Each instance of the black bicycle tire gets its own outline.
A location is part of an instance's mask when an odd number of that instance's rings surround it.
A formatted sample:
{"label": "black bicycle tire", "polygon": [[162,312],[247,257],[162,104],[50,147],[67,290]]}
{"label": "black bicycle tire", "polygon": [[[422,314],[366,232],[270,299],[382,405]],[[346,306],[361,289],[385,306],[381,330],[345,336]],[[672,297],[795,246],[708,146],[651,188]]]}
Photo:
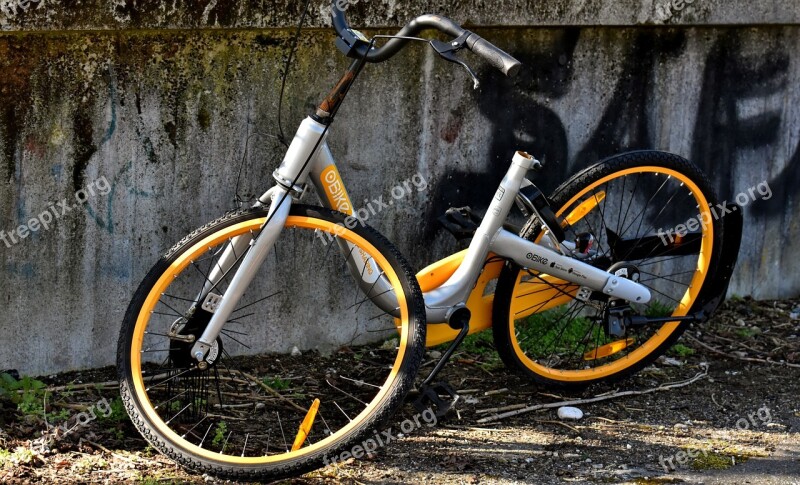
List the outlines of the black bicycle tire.
{"label": "black bicycle tire", "polygon": [[[636,363],[622,370],[603,377],[579,381],[571,381],[551,379],[529,369],[516,353],[512,341],[509,322],[509,313],[513,291],[521,267],[512,262],[506,262],[498,279],[493,308],[493,337],[498,353],[506,366],[541,384],[559,388],[580,389],[599,382],[616,382],[632,375],[651,364],[674,344],[689,326],[690,322],[681,322],[665,341]],[[708,202],[713,206],[718,202],[718,198],[709,179],[695,164],[680,156],[660,151],[643,150],[616,155],[603,160],[577,173],[553,191],[549,199],[552,207],[557,210],[563,206],[582,190],[592,183],[616,172],[641,166],[652,166],[675,170],[693,181],[701,191]],[[713,224],[714,232],[712,253],[708,274],[703,284],[703,288],[716,285],[714,271],[722,254],[723,227],[719,220],[714,219]],[[705,303],[702,290],[697,299],[693,302],[690,313],[700,310]]]}
{"label": "black bicycle tire", "polygon": [[[158,432],[142,411],[139,397],[133,390],[130,363],[131,340],[139,311],[152,286],[175,259],[185,250],[209,235],[233,225],[250,219],[267,217],[267,208],[240,210],[226,215],[197,229],[174,246],[157,262],[139,286],[126,312],[118,343],[117,367],[122,401],[134,425],[152,446],[186,468],[224,478],[243,480],[273,480],[295,476],[323,466],[325,457],[334,456],[378,430],[402,405],[407,394],[411,389],[424,355],[425,330],[424,303],[418,283],[410,266],[399,251],[383,236],[368,226],[359,224],[351,230],[365,239],[377,249],[393,267],[405,291],[409,310],[409,326],[406,351],[397,378],[392,381],[391,387],[374,411],[351,431],[345,434],[328,447],[309,456],[269,465],[247,466],[234,466],[199,457],[187,452]],[[320,207],[293,205],[290,215],[318,218],[344,226],[348,215]]]}

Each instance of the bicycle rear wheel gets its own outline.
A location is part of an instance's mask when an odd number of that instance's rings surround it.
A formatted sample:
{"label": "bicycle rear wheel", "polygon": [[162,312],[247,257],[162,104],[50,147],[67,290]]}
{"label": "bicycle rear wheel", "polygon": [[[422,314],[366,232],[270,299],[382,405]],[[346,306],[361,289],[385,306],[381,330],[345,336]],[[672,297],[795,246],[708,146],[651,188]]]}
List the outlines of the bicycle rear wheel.
{"label": "bicycle rear wheel", "polygon": [[[240,479],[273,479],[295,475],[334,461],[338,453],[376,434],[378,428],[400,405],[412,385],[425,348],[424,301],[411,269],[395,248],[376,232],[366,226],[347,228],[345,214],[306,206],[294,206],[272,253],[241,300],[209,354],[209,368],[201,370],[190,356],[192,339],[200,336],[211,316],[197,301],[227,246],[236,236],[256,237],[267,216],[266,208],[232,213],[192,233],[170,250],[151,270],[138,289],[126,313],[118,345],[118,367],[122,399],[136,427],[154,447],[189,468],[219,476]],[[367,290],[355,283],[347,262],[352,255],[371,285]],[[398,322],[372,302],[393,292]],[[222,295],[238,266],[238,261],[211,292]],[[235,254],[239,262],[245,254]]]}
{"label": "bicycle rear wheel", "polygon": [[[662,152],[640,151],[609,158],[577,174],[557,189],[551,199],[552,208],[563,221],[567,241],[582,241],[586,248],[586,262],[604,270],[621,271],[650,289],[653,299],[647,304],[627,304],[596,292],[579,296],[579,286],[508,263],[498,280],[493,312],[493,331],[498,350],[505,364],[545,384],[581,388],[591,383],[621,379],[648,365],[667,350],[687,327],[689,323],[679,321],[620,329],[611,321],[612,311],[650,317],[684,316],[700,309],[706,300],[702,288],[713,283],[713,273],[721,252],[722,224],[712,212],[718,201],[708,180],[694,164],[678,156]],[[542,237],[536,227],[522,236],[535,240]]]}

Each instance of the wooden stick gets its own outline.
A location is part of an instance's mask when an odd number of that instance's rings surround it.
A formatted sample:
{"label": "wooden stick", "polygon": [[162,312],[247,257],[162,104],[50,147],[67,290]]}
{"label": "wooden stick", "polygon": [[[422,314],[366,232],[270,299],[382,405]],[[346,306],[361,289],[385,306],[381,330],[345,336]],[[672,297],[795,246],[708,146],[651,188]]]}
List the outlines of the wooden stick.
{"label": "wooden stick", "polygon": [[711,335],[712,338],[728,342],[749,350],[758,354],[763,353],[759,350],[751,347],[741,342],[741,341],[728,338],[717,335]]}
{"label": "wooden stick", "polygon": [[306,409],[298,405],[293,401],[282,395],[255,377],[240,370],[239,372],[248,379],[257,384],[263,389],[277,398],[284,401],[292,407],[297,410],[303,413],[307,413],[309,409]]}
{"label": "wooden stick", "polygon": [[643,395],[687,386],[703,378],[707,377],[708,373],[708,367],[705,367],[703,372],[699,373],[693,377],[684,381],[665,385],[640,391],[624,391],[592,398],[543,404],[525,407],[521,409],[498,414],[477,420],[477,423],[482,424],[501,420],[510,417],[526,413],[544,409],[556,408],[564,406],[572,406],[597,402],[628,396],[639,395]]}
{"label": "wooden stick", "polygon": [[478,431],[482,432],[503,433],[519,433],[519,430],[513,429],[489,428],[485,428],[466,426],[455,425],[443,424],[442,427],[448,429],[463,430]]}
{"label": "wooden stick", "polygon": [[604,421],[616,424],[627,424],[631,423],[628,420],[624,421],[615,420],[603,417],[595,416],[591,416],[586,419],[595,419]]}
{"label": "wooden stick", "polygon": [[516,404],[502,407],[498,407],[485,409],[476,410],[476,414],[493,414],[520,409],[527,407],[527,405],[523,404]]}
{"label": "wooden stick", "polygon": [[70,384],[61,386],[49,387],[45,389],[49,392],[72,391],[94,389],[101,387],[118,387],[119,385],[118,381],[105,381],[107,382],[76,384],[78,385]]}
{"label": "wooden stick", "polygon": [[580,433],[580,431],[576,428],[572,426],[561,421],[551,420],[534,420],[539,423],[554,424],[560,425],[572,430],[576,432],[576,433]]}
{"label": "wooden stick", "polygon": [[214,413],[207,413],[206,416],[213,418],[219,418],[224,420],[241,421],[247,421],[248,419],[236,417],[235,416],[218,414]]}
{"label": "wooden stick", "polygon": [[784,366],[794,368],[800,368],[800,364],[795,364],[784,362],[776,362],[771,360],[765,359],[746,357],[739,357],[735,355],[729,354],[723,351],[713,347],[705,343],[690,335],[686,335],[686,337],[710,351],[731,359],[757,363],[768,364],[778,366]]}
{"label": "wooden stick", "polygon": [[[89,390],[113,390],[119,387],[119,381],[106,381],[104,382],[100,382],[77,384],[70,384],[58,386],[54,386],[46,388],[45,391],[53,393],[63,391],[67,392]],[[163,373],[158,375],[145,377],[143,380],[146,382],[169,376],[169,373]]]}
{"label": "wooden stick", "polygon": [[508,392],[510,390],[507,388],[502,388],[502,389],[486,391],[484,394],[485,396],[489,396],[501,394]]}

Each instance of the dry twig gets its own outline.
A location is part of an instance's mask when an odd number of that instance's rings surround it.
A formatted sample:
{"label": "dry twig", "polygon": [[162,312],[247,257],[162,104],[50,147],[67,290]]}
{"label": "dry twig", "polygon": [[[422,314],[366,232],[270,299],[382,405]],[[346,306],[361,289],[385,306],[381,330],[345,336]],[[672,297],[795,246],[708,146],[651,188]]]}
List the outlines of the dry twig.
{"label": "dry twig", "polygon": [[566,423],[561,421],[551,420],[534,420],[539,423],[551,424],[555,424],[563,426],[578,433],[580,433],[580,431],[576,428]]}
{"label": "dry twig", "polygon": [[704,367],[704,370],[693,377],[684,381],[671,384],[666,384],[661,386],[640,391],[626,391],[585,399],[581,399],[529,406],[516,410],[490,416],[476,421],[480,424],[492,422],[504,419],[510,417],[543,409],[547,409],[556,408],[564,406],[573,406],[603,401],[622,397],[638,395],[643,395],[687,386],[703,378],[707,377],[708,373],[708,367]]}
{"label": "dry twig", "polygon": [[741,357],[731,354],[725,352],[709,345],[690,335],[685,335],[691,340],[695,342],[711,352],[724,356],[731,359],[757,363],[768,364],[778,366],[784,366],[794,368],[800,368],[800,364],[794,364],[786,362],[777,362],[767,359],[747,357]]}
{"label": "dry twig", "polygon": [[528,405],[522,404],[517,404],[501,407],[497,407],[485,409],[476,410],[476,414],[494,414],[521,409],[526,407]]}
{"label": "dry twig", "polygon": [[293,401],[282,395],[255,377],[242,371],[238,371],[248,379],[257,384],[263,389],[277,398],[285,402],[295,409],[305,414],[309,409],[305,409],[298,405]]}
{"label": "dry twig", "polygon": [[105,381],[107,382],[76,384],[70,384],[59,386],[49,387],[45,390],[49,392],[55,392],[68,391],[68,392],[84,390],[96,390],[99,388],[118,388],[119,384],[118,381]]}

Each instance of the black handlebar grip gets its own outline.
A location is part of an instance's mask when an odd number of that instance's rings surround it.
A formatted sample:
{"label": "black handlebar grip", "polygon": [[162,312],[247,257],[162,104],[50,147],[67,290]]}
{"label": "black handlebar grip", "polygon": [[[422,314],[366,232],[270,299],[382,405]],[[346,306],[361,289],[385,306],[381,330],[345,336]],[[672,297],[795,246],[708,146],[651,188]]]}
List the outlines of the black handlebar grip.
{"label": "black handlebar grip", "polygon": [[509,77],[514,77],[522,66],[521,62],[478,35],[471,32],[466,41],[467,47],[476,54],[482,57],[493,66],[505,74]]}

